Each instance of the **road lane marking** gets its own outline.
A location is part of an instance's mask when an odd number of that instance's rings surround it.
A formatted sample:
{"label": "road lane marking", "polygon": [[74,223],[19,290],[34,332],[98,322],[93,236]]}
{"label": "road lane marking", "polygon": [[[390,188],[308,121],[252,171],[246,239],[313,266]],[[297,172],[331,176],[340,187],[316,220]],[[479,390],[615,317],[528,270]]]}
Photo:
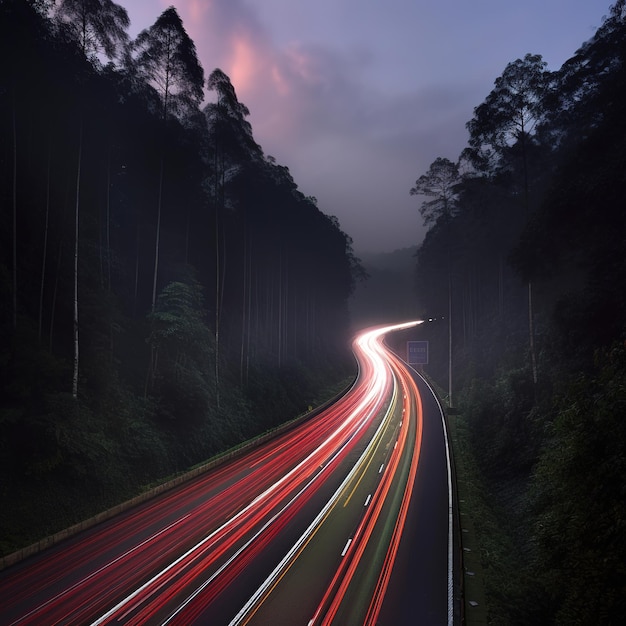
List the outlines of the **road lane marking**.
{"label": "road lane marking", "polygon": [[[308,544],[332,509],[338,502],[343,492],[358,473],[366,458],[371,455],[385,428],[386,416],[381,422],[376,432],[355,464],[321,511],[272,572],[261,585],[239,612],[231,621],[229,626],[236,626],[246,622],[253,616],[263,599],[273,591],[274,587],[278,584],[299,554]],[[314,622],[314,617],[309,623]]]}
{"label": "road lane marking", "polygon": [[[298,554],[311,539],[334,504],[338,500],[340,495],[357,473],[358,467],[363,461],[370,449],[376,446],[375,441],[377,437],[377,433],[368,445],[361,458],[349,473],[331,499],[305,532],[259,588],[248,601],[231,622],[229,626],[235,626],[239,624],[246,623],[251,619],[259,605],[272,591],[288,570]],[[394,404],[398,389],[398,382],[396,376],[392,375]],[[372,361],[380,361],[380,355],[370,348],[370,357]],[[392,327],[382,332],[416,325],[412,322]],[[382,420],[378,431],[382,433],[386,421],[390,414],[388,409],[387,418]],[[383,333],[379,330],[369,335],[373,337]],[[309,626],[315,622],[316,615],[309,622]],[[364,353],[368,352],[362,344]],[[364,340],[360,339],[359,344]]]}
{"label": "road lane marking", "polygon": [[75,583],[64,591],[49,599],[45,602],[13,622],[8,626],[14,626],[45,608],[84,584],[91,579],[104,571],[116,563],[147,544],[160,535],[166,532],[182,522],[192,515],[188,513],[130,549],[115,558]]}
{"label": "road lane marking", "polygon": [[[343,505],[344,508],[347,507],[351,499],[364,477],[374,459],[375,453],[375,448],[380,445],[380,441],[384,433],[384,428],[379,428],[376,433],[371,442],[371,453],[369,456],[369,460],[363,468],[361,474],[356,481],[353,488],[348,495]],[[391,403],[381,423],[386,428],[391,424],[397,401],[397,387],[395,379],[394,382],[394,388]]]}
{"label": "road lane marking", "polygon": [[[323,471],[329,466],[331,462],[343,449],[369,422],[373,414],[372,403],[383,391],[380,384],[376,387],[371,388],[359,403],[352,409],[347,417],[336,430],[325,439],[322,443],[297,465],[244,507],[235,515],[164,568],[124,598],[93,622],[91,626],[99,626],[130,603],[150,586],[208,543],[219,533],[244,515],[295,475],[308,463],[337,437],[345,432],[355,421],[357,425],[353,433],[329,459]],[[378,402],[373,406],[378,407]]]}
{"label": "road lane marking", "polygon": [[349,538],[341,554],[342,557],[344,557],[348,550],[350,545],[352,542],[352,538]]}

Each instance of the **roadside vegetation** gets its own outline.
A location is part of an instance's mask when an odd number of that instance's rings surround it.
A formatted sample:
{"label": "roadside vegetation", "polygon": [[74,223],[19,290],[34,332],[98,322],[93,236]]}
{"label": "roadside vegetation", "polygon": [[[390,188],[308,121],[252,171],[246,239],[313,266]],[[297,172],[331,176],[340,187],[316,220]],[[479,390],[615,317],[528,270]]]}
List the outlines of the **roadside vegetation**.
{"label": "roadside vegetation", "polygon": [[469,144],[456,161],[438,157],[410,191],[423,198],[419,212],[430,229],[417,252],[417,293],[424,318],[446,316],[446,323],[425,324],[422,338],[431,340],[430,375],[447,389],[448,365],[452,356],[455,422],[466,443],[465,462],[459,480],[473,486],[472,517],[480,544],[490,624],[618,624],[626,612],[626,426],[626,215],[623,192],[626,187],[626,4],[617,1],[598,30],[558,71],[549,71],[540,55],[529,54],[508,64],[468,124]]}

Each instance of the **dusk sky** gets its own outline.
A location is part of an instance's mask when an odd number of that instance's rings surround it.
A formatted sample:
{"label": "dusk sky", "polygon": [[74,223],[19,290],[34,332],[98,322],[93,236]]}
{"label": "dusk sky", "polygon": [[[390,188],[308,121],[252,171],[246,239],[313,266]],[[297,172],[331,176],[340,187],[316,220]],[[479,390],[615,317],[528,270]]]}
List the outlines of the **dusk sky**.
{"label": "dusk sky", "polygon": [[408,194],[415,181],[439,155],[455,161],[467,142],[466,122],[472,118],[474,108],[483,102],[507,64],[529,53],[540,54],[554,71],[597,31],[611,4],[610,0],[357,0],[117,0],[129,11],[131,36],[152,25],[164,9],[175,5],[196,48],[207,77],[217,66],[230,77],[240,101],[248,106],[255,139],[266,153],[288,168],[302,193],[317,197],[321,211],[338,217],[343,231],[353,238],[355,253],[390,251],[420,243],[425,233],[418,210],[421,200]]}

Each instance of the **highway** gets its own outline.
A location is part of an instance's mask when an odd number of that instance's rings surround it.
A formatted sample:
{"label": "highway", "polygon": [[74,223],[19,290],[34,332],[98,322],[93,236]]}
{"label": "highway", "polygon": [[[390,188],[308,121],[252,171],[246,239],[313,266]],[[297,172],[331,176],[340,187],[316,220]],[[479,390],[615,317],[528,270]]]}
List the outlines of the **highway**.
{"label": "highway", "polygon": [[368,329],[355,338],[353,347],[360,371],[352,388],[333,405],[271,440],[131,510],[0,572],[0,624],[8,625],[72,624],[108,624],[315,625],[453,624],[453,560],[450,462],[441,408],[424,380],[386,347],[383,340],[387,333],[409,328],[420,322]]}

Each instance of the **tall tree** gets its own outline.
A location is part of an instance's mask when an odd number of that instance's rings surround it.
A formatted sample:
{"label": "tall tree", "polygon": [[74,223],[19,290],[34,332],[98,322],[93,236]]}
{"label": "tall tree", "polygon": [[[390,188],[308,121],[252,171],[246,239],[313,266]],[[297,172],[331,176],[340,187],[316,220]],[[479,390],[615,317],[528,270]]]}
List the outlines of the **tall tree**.
{"label": "tall tree", "polygon": [[438,157],[430,166],[428,171],[417,179],[414,187],[410,191],[410,195],[428,196],[432,200],[424,200],[419,209],[425,225],[437,221],[440,217],[449,220],[455,213],[457,208],[456,203],[458,195],[458,187],[460,180],[459,165],[450,161],[446,158]]}
{"label": "tall tree", "polygon": [[451,237],[449,231],[451,220],[458,208],[457,204],[459,184],[461,180],[458,163],[454,163],[446,158],[438,157],[430,166],[428,171],[417,180],[415,185],[410,191],[410,195],[422,195],[433,199],[423,201],[419,210],[425,224],[436,223],[441,220],[448,231],[447,269],[448,279],[448,402],[452,407],[452,294]]}
{"label": "tall tree", "polygon": [[126,31],[130,24],[126,9],[111,0],[60,0],[57,9],[57,16],[68,25],[71,31],[78,42],[85,56],[93,60],[101,53],[110,59],[118,58],[121,54],[128,41],[128,35]]}
{"label": "tall tree", "polygon": [[[207,83],[208,89],[217,93],[216,103],[209,103],[204,110],[213,140],[213,180],[212,191],[215,215],[214,229],[215,265],[215,376],[218,393],[217,400],[219,405],[220,324],[224,290],[226,251],[225,246],[226,238],[223,228],[222,214],[225,207],[225,186],[227,174],[229,178],[246,162],[255,157],[262,157],[262,151],[253,139],[251,124],[245,119],[249,114],[248,108],[239,102],[234,88],[228,76],[220,69],[216,68],[209,77]],[[242,337],[242,355],[243,353],[243,335]],[[245,288],[243,302],[245,303]]]}
{"label": "tall tree", "polygon": [[197,108],[203,98],[204,74],[196,53],[195,45],[188,35],[175,8],[171,7],[164,11],[153,25],[139,34],[133,45],[135,53],[135,65],[139,75],[145,78],[158,92],[161,106],[160,115],[163,126],[159,173],[153,281],[152,300],[152,311],[154,311],[156,300],[159,263],[159,254],[163,189],[165,166],[165,134],[168,117],[172,115],[183,116]]}
{"label": "tall tree", "polygon": [[469,147],[464,154],[479,171],[488,174],[497,173],[506,163],[506,157],[512,147],[517,145],[521,150],[522,160],[527,154],[528,143],[544,114],[544,102],[548,92],[550,75],[546,70],[546,63],[540,55],[527,54],[523,59],[519,59],[507,65],[502,75],[495,80],[493,89],[482,104],[474,109],[474,118],[467,123],[467,128],[470,134]]}
{"label": "tall tree", "polygon": [[563,144],[563,140],[570,139],[575,146],[581,136],[585,136],[613,111],[616,104],[613,97],[615,87],[607,86],[614,81],[624,63],[624,32],[626,24],[626,0],[616,0],[609,9],[609,15],[603,19],[603,23],[591,39],[587,40],[576,52],[573,57],[567,60],[555,74],[558,86],[550,94],[549,110],[551,114],[547,129],[554,144]]}
{"label": "tall tree", "polygon": [[[10,109],[10,133],[7,137],[6,145],[11,147],[10,158],[7,152],[7,161],[12,163],[11,177],[11,241],[12,255],[10,264],[11,268],[12,287],[11,302],[12,326],[15,331],[17,325],[18,297],[18,207],[19,203],[18,188],[18,163],[20,152],[21,134],[19,130],[21,119],[28,116],[20,110],[19,101],[34,99],[31,74],[38,66],[38,55],[45,44],[48,34],[45,21],[42,17],[45,8],[36,3],[19,0],[6,0],[0,4],[0,53],[4,58],[13,60],[4,63],[0,71],[0,94]],[[25,47],[22,43],[31,35],[38,44]]]}
{"label": "tall tree", "polygon": [[[474,117],[466,124],[470,134],[469,147],[463,154],[480,172],[494,176],[506,170],[513,170],[511,157],[519,153],[522,171],[522,196],[526,219],[530,212],[529,151],[537,125],[544,116],[544,103],[549,89],[550,73],[546,71],[546,64],[540,55],[527,54],[523,59],[519,59],[507,65],[502,75],[496,79],[494,88],[483,103],[474,110]],[[530,363],[533,382],[537,384],[537,365],[535,341],[532,281],[528,280],[528,323]]]}
{"label": "tall tree", "polygon": [[[117,57],[129,39],[126,30],[130,23],[126,10],[111,0],[61,0],[57,10],[57,15],[60,20],[68,25],[70,30],[76,39],[85,57],[93,61],[97,61],[97,54],[102,53],[111,59]],[[75,232],[74,255],[74,312],[73,317],[74,339],[74,363],[72,385],[72,395],[76,399],[78,392],[79,358],[78,281],[79,253],[79,217],[84,128],[82,105],[79,101],[79,125],[75,196]]]}

